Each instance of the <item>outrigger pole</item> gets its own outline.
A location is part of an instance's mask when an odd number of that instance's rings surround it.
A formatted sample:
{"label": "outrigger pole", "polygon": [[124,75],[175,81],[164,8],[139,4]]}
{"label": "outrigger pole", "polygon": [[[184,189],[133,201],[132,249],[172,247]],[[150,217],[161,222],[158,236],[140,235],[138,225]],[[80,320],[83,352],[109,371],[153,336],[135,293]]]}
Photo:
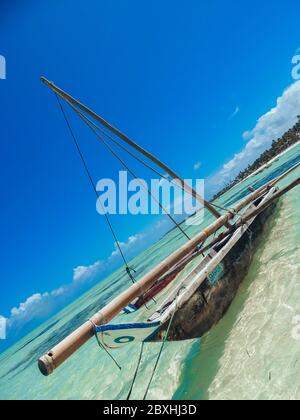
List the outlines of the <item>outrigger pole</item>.
{"label": "outrigger pole", "polygon": [[[263,186],[248,196],[238,204],[229,212],[224,215],[197,235],[186,244],[163,261],[128,289],[118,296],[111,302],[94,315],[91,319],[86,322],[57,345],[50,351],[39,359],[38,363],[40,371],[43,375],[48,376],[91,338],[95,335],[95,325],[101,325],[106,324],[116,316],[130,303],[136,298],[145,292],[162,276],[166,273],[187,255],[192,252],[205,240],[216,232],[228,222],[233,219],[238,212],[258,198],[274,186],[276,182],[272,182]],[[275,200],[300,184],[300,177],[286,187],[278,192],[261,206],[243,217],[239,223],[244,224],[249,220],[261,212]],[[299,164],[294,169],[298,168]]]}
{"label": "outrigger pole", "polygon": [[43,77],[42,76],[41,81],[54,92],[67,102],[70,102],[77,107],[97,121],[104,127],[112,133],[146,157],[152,161],[157,165],[170,176],[173,180],[177,182],[180,187],[191,195],[212,214],[218,219],[221,215],[210,202],[206,201],[195,189],[191,187],[179,176],[169,167],[156,157],[152,154],[140,146],[127,136],[109,123],[93,111],[77,100],[69,94],[58,87],[52,82]]}

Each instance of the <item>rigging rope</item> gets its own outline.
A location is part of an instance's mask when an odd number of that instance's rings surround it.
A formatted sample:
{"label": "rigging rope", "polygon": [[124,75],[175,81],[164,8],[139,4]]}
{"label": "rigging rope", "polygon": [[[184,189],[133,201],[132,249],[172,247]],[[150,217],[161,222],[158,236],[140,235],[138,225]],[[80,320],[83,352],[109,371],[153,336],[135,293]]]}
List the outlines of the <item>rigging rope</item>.
{"label": "rigging rope", "polygon": [[120,365],[112,355],[107,349],[100,341],[97,333],[96,330],[97,327],[95,323],[90,319],[89,321],[91,322],[94,328],[94,334],[96,338],[96,340],[100,348],[105,351],[115,364],[119,369],[120,370],[122,370],[122,367]]}
{"label": "rigging rope", "polygon": [[130,400],[130,399],[134,385],[136,381],[137,376],[141,362],[143,353],[144,346],[145,342],[143,341],[141,345],[141,348],[139,357],[137,365],[133,378],[128,394],[126,400]]}
{"label": "rigging rope", "polygon": [[[177,183],[172,179],[165,175],[161,173],[156,169],[130,150],[127,147],[117,140],[104,130],[99,127],[96,123],[89,118],[72,104],[69,100],[65,99],[65,100],[73,110],[90,123],[93,127],[104,135],[120,148],[128,153],[128,154],[160,177],[166,180],[178,188],[187,193],[193,196],[192,192],[185,189],[181,182]],[[211,205],[217,209],[229,212],[230,210],[214,203],[210,202]]]}
{"label": "rigging rope", "polygon": [[[83,113],[74,106],[70,101],[66,100],[69,105],[93,132],[106,147],[121,163],[134,178],[139,179],[135,174],[109,145],[98,133],[96,130],[100,131],[104,135],[138,161],[151,170],[177,187],[180,186],[172,179],[170,180],[164,175],[133,153],[126,147],[103,130]],[[57,99],[62,112],[68,126],[77,149],[95,193],[98,199],[99,196],[85,160],[79,146],[62,105],[57,94],[55,93]],[[125,264],[127,274],[133,283],[135,283],[135,279],[132,273],[132,270],[135,274],[135,270],[133,270],[129,267],[121,248],[113,228],[107,214],[103,211],[110,229],[114,238],[116,245]],[[141,183],[142,188],[152,197],[159,206],[167,215],[170,219],[188,240],[191,239],[176,221],[153,195],[143,183]],[[216,204],[211,203],[215,207],[227,211],[231,211]],[[103,208],[101,200],[99,200],[101,207]],[[200,247],[196,247],[196,253],[199,248]],[[184,192],[184,188],[182,185],[181,188]]]}
{"label": "rigging rope", "polygon": [[178,188],[179,188],[184,191],[191,195],[193,195],[191,191],[186,191],[183,186],[181,181],[179,179],[180,185],[173,180],[175,179],[170,179],[168,176],[161,173],[155,168],[134,153],[124,145],[109,134],[104,130],[99,127],[96,123],[89,118],[83,113],[67,99],[65,99],[65,100],[74,111],[76,112],[92,125],[95,129],[99,131],[119,147],[125,151],[132,157],[138,161],[140,163],[155,173],[160,177],[166,180],[171,183]]}
{"label": "rigging rope", "polygon": [[169,333],[173,320],[175,313],[177,309],[177,302],[173,313],[170,319],[166,333],[164,338],[154,366],[150,379],[143,397],[143,400],[145,400],[147,396],[151,385],[158,366],[164,347],[168,337]]}
{"label": "rigging rope", "polygon": [[127,266],[126,267],[126,271],[133,284],[137,282],[136,281],[132,273],[132,272],[135,273],[136,273],[136,270],[131,267]]}
{"label": "rigging rope", "polygon": [[[164,336],[155,364],[149,381],[143,397],[143,400],[145,400],[148,394],[151,385],[158,366],[164,347],[169,335],[170,330],[174,317],[175,314],[177,310],[177,301],[176,301],[176,305],[169,322],[168,325],[165,336]],[[141,364],[144,347],[145,342],[142,342],[140,353],[137,365],[133,379],[127,396],[127,400],[129,400],[131,396],[133,388],[135,384],[137,377],[138,372]],[[179,290],[176,297],[177,300],[177,298],[180,292],[180,290]]]}
{"label": "rigging rope", "polygon": [[160,177],[170,182],[178,188],[184,189],[183,187],[176,183],[171,179],[167,176],[161,173],[156,169],[130,150],[124,145],[109,134],[104,130],[100,128],[97,124],[76,108],[72,103],[67,100],[66,100],[71,107],[72,107],[75,112],[77,112],[85,118],[93,127],[104,135],[119,147],[140,163],[155,173]]}
{"label": "rigging rope", "polygon": [[[68,119],[58,95],[55,92],[55,95],[65,121],[69,129],[72,138],[83,165],[88,178],[98,200],[99,194],[97,190],[91,174],[88,167],[87,163],[81,151],[80,147],[73,130]],[[127,262],[119,243],[118,239],[111,223],[107,214],[103,211],[105,217],[110,230],[112,234],[115,241],[117,247],[125,265],[127,274],[130,271],[130,278],[133,277],[131,273]],[[101,200],[99,200],[101,207],[103,207]]]}
{"label": "rigging rope", "polygon": [[120,162],[125,168],[140,184],[143,190],[146,191],[165,213],[174,224],[188,240],[192,240],[188,235],[176,221],[163,205],[160,202],[144,184],[140,179],[128,166],[125,162],[111,147],[106,141],[105,139],[98,134],[90,122],[88,121],[89,119],[77,109],[72,107],[79,116],[84,122],[94,133],[100,140],[115,158],[120,161]]}

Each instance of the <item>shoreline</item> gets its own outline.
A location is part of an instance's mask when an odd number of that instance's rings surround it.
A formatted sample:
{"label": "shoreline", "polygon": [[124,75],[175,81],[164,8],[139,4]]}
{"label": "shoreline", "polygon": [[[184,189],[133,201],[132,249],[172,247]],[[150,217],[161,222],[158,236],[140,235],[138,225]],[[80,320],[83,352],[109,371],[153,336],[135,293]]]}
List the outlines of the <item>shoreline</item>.
{"label": "shoreline", "polygon": [[267,162],[241,180],[235,184],[229,189],[228,190],[223,192],[221,195],[217,196],[213,202],[217,200],[223,196],[226,193],[232,190],[232,188],[233,188],[239,185],[251,177],[254,176],[265,169],[275,161],[281,157],[282,156],[286,154],[286,153],[299,145],[300,145],[300,139],[298,142],[292,145],[282,152],[275,156]]}
{"label": "shoreline", "polygon": [[298,142],[292,145],[284,151],[275,156],[269,161],[250,174],[242,180],[233,186],[234,187],[238,185],[243,182],[249,178],[253,176],[262,170],[264,170],[267,166],[272,164],[272,163],[291,150],[299,145],[300,145],[300,139]]}

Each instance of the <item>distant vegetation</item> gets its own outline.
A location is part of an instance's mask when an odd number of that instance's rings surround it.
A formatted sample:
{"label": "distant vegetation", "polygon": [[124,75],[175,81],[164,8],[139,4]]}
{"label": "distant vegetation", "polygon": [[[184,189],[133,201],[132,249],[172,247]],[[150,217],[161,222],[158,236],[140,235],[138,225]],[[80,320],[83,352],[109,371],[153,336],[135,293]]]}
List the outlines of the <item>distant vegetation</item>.
{"label": "distant vegetation", "polygon": [[213,201],[229,190],[236,184],[240,182],[257,170],[261,167],[293,145],[300,141],[300,116],[297,116],[298,120],[294,127],[287,131],[282,137],[277,140],[274,140],[270,149],[266,150],[254,163],[250,165],[244,170],[239,173],[239,175],[224,188],[213,197]]}

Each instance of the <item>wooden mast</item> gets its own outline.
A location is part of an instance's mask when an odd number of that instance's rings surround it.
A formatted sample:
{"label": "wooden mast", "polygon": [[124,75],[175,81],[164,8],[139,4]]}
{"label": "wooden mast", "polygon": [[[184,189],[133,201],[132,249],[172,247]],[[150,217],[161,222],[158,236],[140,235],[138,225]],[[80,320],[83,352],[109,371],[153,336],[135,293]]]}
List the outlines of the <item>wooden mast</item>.
{"label": "wooden mast", "polygon": [[41,79],[42,82],[63,99],[70,102],[90,116],[97,121],[109,131],[117,136],[121,139],[126,143],[151,160],[156,164],[164,171],[174,179],[184,190],[190,194],[202,205],[212,214],[217,218],[218,218],[222,215],[193,188],[186,184],[183,179],[176,174],[173,170],[152,154],[140,146],[127,136],[109,123],[93,111],[81,103],[69,94],[58,87],[52,82],[43,77]]}

